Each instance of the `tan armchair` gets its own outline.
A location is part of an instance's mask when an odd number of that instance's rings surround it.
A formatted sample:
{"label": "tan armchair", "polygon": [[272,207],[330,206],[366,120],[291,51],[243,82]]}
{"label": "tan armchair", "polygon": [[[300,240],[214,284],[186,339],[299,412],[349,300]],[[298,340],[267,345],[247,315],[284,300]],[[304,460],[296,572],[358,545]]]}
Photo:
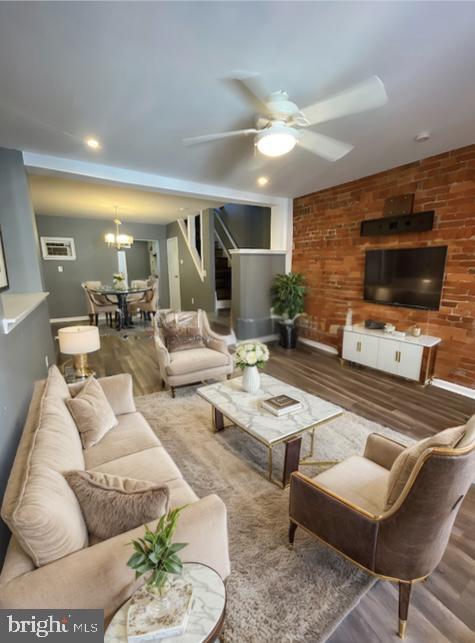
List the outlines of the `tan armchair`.
{"label": "tan armchair", "polygon": [[[233,360],[223,336],[216,333],[210,328],[209,321],[204,311],[178,312],[167,310],[162,310],[154,318],[154,335],[161,377],[164,386],[171,389],[172,397],[175,397],[175,388],[188,385],[211,379],[218,379],[230,376],[234,369]],[[164,324],[171,315],[180,323],[197,324],[204,346],[182,350],[169,350],[167,338],[164,329]]]}
{"label": "tan armchair", "polygon": [[118,309],[117,305],[111,304],[105,296],[99,295],[93,292],[95,289],[99,289],[102,285],[100,281],[88,281],[81,284],[85,294],[87,310],[89,315],[90,325],[98,325],[99,316],[102,312],[106,315],[106,319],[110,326],[112,324],[112,314],[117,314]]}
{"label": "tan armchair", "polygon": [[[381,435],[371,434],[367,441],[364,456],[350,457],[313,478],[298,472],[291,474],[289,518],[290,516],[289,540],[292,545],[297,527],[301,527],[342,554],[351,561],[377,577],[399,583],[399,637],[404,638],[411,592],[414,583],[425,579],[438,565],[444,553],[453,524],[464,497],[473,481],[475,469],[475,415],[465,426],[444,431],[407,448]],[[449,439],[456,441],[450,446]]]}

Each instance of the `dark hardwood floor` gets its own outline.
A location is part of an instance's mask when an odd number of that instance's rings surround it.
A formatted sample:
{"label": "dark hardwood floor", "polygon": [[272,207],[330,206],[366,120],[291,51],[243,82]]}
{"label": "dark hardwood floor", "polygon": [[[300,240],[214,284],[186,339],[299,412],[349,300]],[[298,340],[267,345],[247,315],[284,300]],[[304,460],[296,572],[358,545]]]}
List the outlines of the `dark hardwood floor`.
{"label": "dark hardwood floor", "polygon": [[[334,356],[302,346],[294,351],[286,351],[276,346],[271,346],[271,358],[266,369],[268,373],[340,405],[349,410],[418,439],[428,436],[444,428],[464,423],[469,416],[475,413],[475,401],[431,386],[425,387],[366,369],[341,364]],[[475,490],[473,486],[459,512],[447,550],[439,566],[427,581],[419,584],[414,589],[407,630],[407,642],[446,642],[475,643]],[[330,637],[329,643],[369,643],[397,641],[397,587],[389,582],[380,581],[370,590]],[[161,389],[153,338],[142,332],[125,340],[113,333],[101,338],[102,349],[91,356],[90,362],[100,376],[129,371],[133,375],[135,395],[144,395]]]}

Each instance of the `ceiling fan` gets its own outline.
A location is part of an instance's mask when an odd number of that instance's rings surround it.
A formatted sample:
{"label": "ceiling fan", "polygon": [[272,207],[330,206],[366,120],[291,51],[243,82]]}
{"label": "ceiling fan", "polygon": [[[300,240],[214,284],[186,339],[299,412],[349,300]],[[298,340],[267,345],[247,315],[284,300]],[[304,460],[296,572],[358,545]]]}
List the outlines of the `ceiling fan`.
{"label": "ceiling fan", "polygon": [[375,75],[337,94],[308,106],[302,110],[290,99],[286,91],[277,91],[267,94],[261,85],[259,74],[243,74],[227,79],[233,82],[256,111],[255,127],[182,139],[185,145],[190,145],[211,142],[226,138],[254,135],[254,143],[261,154],[270,157],[277,157],[289,153],[297,144],[305,149],[329,161],[337,161],[347,154],[353,149],[353,145],[307,129],[312,126],[344,116],[361,112],[379,107],[385,104],[388,99],[383,82]]}

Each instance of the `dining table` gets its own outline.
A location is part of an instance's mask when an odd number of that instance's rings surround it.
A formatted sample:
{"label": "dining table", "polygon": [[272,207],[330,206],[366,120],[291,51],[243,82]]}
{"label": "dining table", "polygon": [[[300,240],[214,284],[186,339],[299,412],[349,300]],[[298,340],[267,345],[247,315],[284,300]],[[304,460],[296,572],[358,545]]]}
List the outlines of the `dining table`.
{"label": "dining table", "polygon": [[140,287],[130,287],[116,288],[112,286],[102,286],[98,288],[91,289],[92,293],[98,296],[102,296],[108,302],[114,305],[117,304],[118,310],[116,329],[118,330],[134,328],[133,321],[129,311],[128,306],[133,296],[142,295],[139,299],[134,298],[134,301],[139,301],[144,298],[147,291],[150,290],[150,286]]}

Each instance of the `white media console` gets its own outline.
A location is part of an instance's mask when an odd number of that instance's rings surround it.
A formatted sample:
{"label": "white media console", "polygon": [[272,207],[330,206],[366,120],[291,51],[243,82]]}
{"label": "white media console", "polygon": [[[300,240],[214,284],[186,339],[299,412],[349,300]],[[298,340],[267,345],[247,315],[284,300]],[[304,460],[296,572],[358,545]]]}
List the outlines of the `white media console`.
{"label": "white media console", "polygon": [[386,333],[382,330],[365,329],[364,325],[355,325],[350,329],[344,328],[342,358],[345,360],[380,370],[395,375],[425,383],[429,380],[432,374],[437,345],[441,342],[441,338],[426,335],[422,335],[418,337]]}

